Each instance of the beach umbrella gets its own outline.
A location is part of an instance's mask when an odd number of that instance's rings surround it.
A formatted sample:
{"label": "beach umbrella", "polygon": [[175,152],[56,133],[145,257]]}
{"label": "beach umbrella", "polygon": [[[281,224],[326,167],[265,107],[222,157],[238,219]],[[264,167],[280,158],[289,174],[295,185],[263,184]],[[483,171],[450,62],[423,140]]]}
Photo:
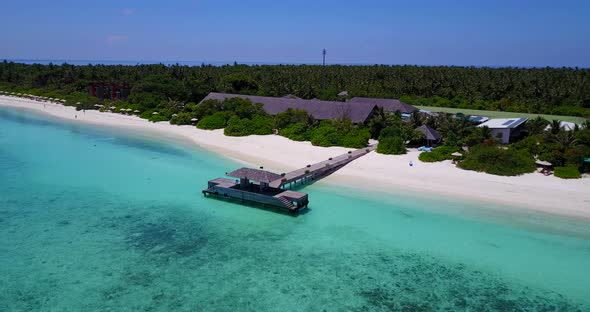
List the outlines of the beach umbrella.
{"label": "beach umbrella", "polygon": [[194,122],[198,121],[198,119],[196,118],[192,118],[191,121]]}
{"label": "beach umbrella", "polygon": [[172,117],[174,117],[178,116],[178,114],[172,114]]}
{"label": "beach umbrella", "polygon": [[462,154],[458,152],[455,152],[451,154],[451,156],[456,157],[460,157],[464,156]]}
{"label": "beach umbrella", "polygon": [[131,112],[133,110],[129,108],[125,110],[128,112]]}
{"label": "beach umbrella", "polygon": [[64,99],[59,100],[63,103],[65,103],[67,101]]}
{"label": "beach umbrella", "polygon": [[111,106],[110,109],[116,109],[116,107],[115,106]]}
{"label": "beach umbrella", "polygon": [[158,115],[160,113],[156,112],[153,112],[152,115]]}
{"label": "beach umbrella", "polygon": [[134,110],[134,113],[140,113],[140,111],[138,110]]}

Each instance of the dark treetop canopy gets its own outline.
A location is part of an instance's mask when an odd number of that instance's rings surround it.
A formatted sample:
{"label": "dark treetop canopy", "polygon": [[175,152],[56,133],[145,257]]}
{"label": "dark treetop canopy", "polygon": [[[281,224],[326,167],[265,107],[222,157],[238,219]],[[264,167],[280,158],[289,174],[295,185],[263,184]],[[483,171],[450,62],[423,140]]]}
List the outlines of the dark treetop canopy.
{"label": "dark treetop canopy", "polygon": [[280,175],[267,171],[258,169],[246,168],[241,168],[226,174],[228,176],[236,178],[252,180],[254,181],[268,183],[280,179],[281,177]]}

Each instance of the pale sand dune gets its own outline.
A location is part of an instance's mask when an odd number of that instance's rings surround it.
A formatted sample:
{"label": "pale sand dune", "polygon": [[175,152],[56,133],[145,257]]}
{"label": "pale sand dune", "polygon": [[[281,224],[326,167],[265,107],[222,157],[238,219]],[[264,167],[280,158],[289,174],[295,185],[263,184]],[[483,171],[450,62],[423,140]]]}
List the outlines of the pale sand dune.
{"label": "pale sand dune", "polygon": [[[438,195],[461,198],[513,206],[557,214],[590,218],[590,179],[566,180],[534,173],[516,177],[503,177],[458,169],[449,161],[438,163],[422,163],[417,159],[419,152],[411,150],[407,155],[390,156],[371,153],[353,162],[324,180],[329,183],[344,183],[359,188],[369,188],[377,191],[397,193],[407,192],[422,193],[426,196],[434,197]],[[196,129],[192,126],[174,126],[164,122],[154,124],[136,117],[112,113],[101,113],[97,111],[88,111],[84,114],[71,107],[0,96],[0,105],[34,110],[77,122],[85,122],[102,125],[140,130],[145,134],[187,139],[198,145],[237,160],[278,172],[283,172],[294,169],[344,153],[350,149],[335,147],[325,148],[312,146],[309,142],[295,142],[276,135],[240,137],[225,137],[222,130],[209,131]],[[413,161],[414,166],[409,166],[409,161]]]}

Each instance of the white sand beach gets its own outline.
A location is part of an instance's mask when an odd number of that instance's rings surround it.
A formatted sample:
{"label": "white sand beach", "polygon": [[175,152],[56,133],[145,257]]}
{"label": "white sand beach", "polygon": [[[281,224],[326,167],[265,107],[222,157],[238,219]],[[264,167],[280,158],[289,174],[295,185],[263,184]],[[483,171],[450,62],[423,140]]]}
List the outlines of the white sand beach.
{"label": "white sand beach", "polygon": [[[407,154],[399,156],[383,155],[373,152],[353,162],[324,180],[328,183],[346,183],[353,187],[397,194],[405,192],[418,193],[431,197],[440,196],[473,200],[545,212],[553,214],[590,218],[590,178],[574,180],[566,180],[534,173],[516,177],[503,177],[458,169],[449,161],[438,163],[423,163],[418,160],[419,151],[411,151]],[[200,146],[225,156],[278,172],[283,172],[323,160],[344,153],[349,149],[337,147],[326,148],[313,146],[308,142],[296,142],[277,135],[238,137],[225,137],[222,130],[207,131],[198,129],[193,126],[175,126],[166,122],[152,123],[134,116],[129,116],[113,113],[102,113],[94,110],[83,113],[70,107],[5,96],[0,96],[0,106],[5,106],[33,110],[75,122],[83,122],[107,126],[133,129],[151,135],[156,135],[171,138],[187,139]],[[415,165],[409,166],[410,160]]]}

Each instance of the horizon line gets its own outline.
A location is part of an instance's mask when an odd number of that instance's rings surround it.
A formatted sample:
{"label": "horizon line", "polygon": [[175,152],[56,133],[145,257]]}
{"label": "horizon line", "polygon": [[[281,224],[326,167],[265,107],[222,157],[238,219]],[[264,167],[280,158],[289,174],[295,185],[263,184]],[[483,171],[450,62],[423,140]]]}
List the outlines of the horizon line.
{"label": "horizon line", "polygon": [[[76,66],[99,65],[121,65],[125,66],[148,65],[155,65],[160,64],[168,66],[174,65],[191,66],[222,66],[229,65],[266,66],[280,65],[295,66],[303,65],[322,66],[322,62],[270,62],[248,61],[207,61],[185,60],[136,60],[114,59],[40,59],[14,58],[0,58],[3,61],[32,65],[33,64],[50,65],[48,64],[60,65],[67,64]],[[536,65],[468,65],[434,64],[384,63],[365,63],[361,62],[357,63],[348,63],[344,62],[340,63],[334,63],[326,62],[326,66],[405,66],[428,67],[464,67],[487,68],[493,68],[497,69],[502,68],[543,69],[541,68],[566,69],[590,69],[590,67],[580,66],[552,66],[548,65],[544,66]]]}

